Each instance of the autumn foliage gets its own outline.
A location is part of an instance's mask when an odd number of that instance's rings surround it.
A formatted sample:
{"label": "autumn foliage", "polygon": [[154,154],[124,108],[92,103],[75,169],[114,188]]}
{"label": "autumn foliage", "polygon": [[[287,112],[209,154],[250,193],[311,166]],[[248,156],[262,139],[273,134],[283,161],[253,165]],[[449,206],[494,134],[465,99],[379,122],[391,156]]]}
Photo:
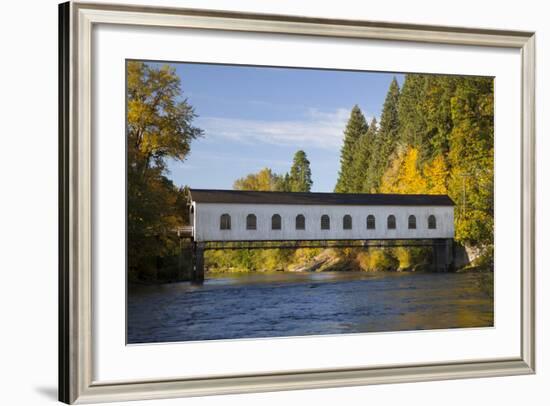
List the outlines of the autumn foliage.
{"label": "autumn foliage", "polygon": [[183,188],[177,188],[167,177],[167,159],[174,159],[183,161],[189,152],[191,141],[201,135],[202,131],[191,124],[195,116],[192,108],[186,100],[178,101],[181,94],[180,80],[172,67],[168,66],[158,67],[130,60],[127,64],[127,187],[128,273],[131,280],[150,281],[163,280],[167,277],[157,275],[163,263],[169,262],[169,258],[179,253],[179,242],[176,236],[176,229],[186,223],[185,192]]}

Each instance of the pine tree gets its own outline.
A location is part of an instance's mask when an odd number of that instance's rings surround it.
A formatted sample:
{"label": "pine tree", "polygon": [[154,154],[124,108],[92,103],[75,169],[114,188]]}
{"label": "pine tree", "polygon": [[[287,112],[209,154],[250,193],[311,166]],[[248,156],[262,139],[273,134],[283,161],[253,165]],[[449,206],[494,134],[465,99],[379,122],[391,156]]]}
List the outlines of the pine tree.
{"label": "pine tree", "polygon": [[290,191],[295,192],[309,192],[313,183],[311,178],[311,174],[310,163],[305,152],[302,150],[300,150],[295,153],[288,181],[290,187]]}
{"label": "pine tree", "polygon": [[342,193],[351,192],[354,188],[355,179],[357,174],[353,173],[353,159],[354,157],[356,144],[362,135],[366,134],[368,130],[368,125],[364,116],[359,107],[356,104],[352,109],[349,119],[344,132],[344,140],[340,156],[340,169],[338,179],[335,188],[335,192]]}

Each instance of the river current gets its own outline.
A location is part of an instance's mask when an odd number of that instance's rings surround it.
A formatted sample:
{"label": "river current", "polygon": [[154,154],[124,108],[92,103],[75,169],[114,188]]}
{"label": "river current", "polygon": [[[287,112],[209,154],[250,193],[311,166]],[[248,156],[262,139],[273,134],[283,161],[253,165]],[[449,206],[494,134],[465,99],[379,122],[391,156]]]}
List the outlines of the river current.
{"label": "river current", "polygon": [[325,272],[321,273],[261,273],[227,274],[207,278],[203,285],[194,285],[188,282],[151,286],[131,286],[128,291],[127,333],[128,343],[145,343],[333,334],[377,332],[429,329],[439,329],[493,326],[493,301],[484,287],[488,274],[470,273]]}

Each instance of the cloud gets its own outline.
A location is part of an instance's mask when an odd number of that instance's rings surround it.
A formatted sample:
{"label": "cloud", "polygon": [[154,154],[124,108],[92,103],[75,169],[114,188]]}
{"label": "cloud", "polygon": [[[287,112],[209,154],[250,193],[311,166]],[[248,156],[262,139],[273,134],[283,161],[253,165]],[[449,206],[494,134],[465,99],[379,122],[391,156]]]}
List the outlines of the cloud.
{"label": "cloud", "polygon": [[[232,152],[224,153],[205,151],[201,151],[199,152],[195,152],[190,155],[190,159],[178,164],[186,169],[197,169],[212,168],[212,162],[216,162],[217,165],[222,162],[225,167],[229,164],[233,167],[250,167],[257,168],[269,167],[273,169],[284,169],[289,168],[292,162],[291,159],[287,160],[277,159],[267,159],[260,156],[237,156]],[[192,164],[188,163],[192,160]]]}
{"label": "cloud", "polygon": [[267,120],[254,120],[234,118],[210,117],[199,117],[196,124],[205,130],[205,138],[223,138],[227,140],[249,144],[262,143],[278,145],[311,146],[330,149],[339,148],[342,142],[343,132],[350,113],[349,109],[341,108],[331,111],[321,111],[317,109],[311,108],[306,110],[302,118],[297,120],[282,120],[277,121]]}

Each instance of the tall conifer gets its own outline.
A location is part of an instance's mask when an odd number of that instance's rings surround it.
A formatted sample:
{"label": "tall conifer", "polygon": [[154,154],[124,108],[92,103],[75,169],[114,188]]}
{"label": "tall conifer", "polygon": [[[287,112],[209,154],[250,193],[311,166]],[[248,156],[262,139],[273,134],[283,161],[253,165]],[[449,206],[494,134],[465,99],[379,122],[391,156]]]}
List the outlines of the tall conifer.
{"label": "tall conifer", "polygon": [[362,135],[356,145],[352,167],[353,176],[352,189],[348,191],[351,192],[358,193],[368,191],[364,190],[364,186],[366,175],[369,171],[372,161],[372,150],[377,134],[377,119],[373,117],[366,133]]}
{"label": "tall conifer", "polygon": [[305,152],[302,150],[300,150],[295,153],[293,160],[293,163],[290,172],[289,179],[290,191],[295,192],[309,192],[313,183],[311,178],[311,174],[310,163]]}
{"label": "tall conifer", "polygon": [[340,155],[340,169],[336,186],[334,191],[340,193],[353,192],[356,174],[353,173],[353,162],[356,144],[362,135],[366,134],[368,129],[368,125],[364,116],[359,107],[356,104],[352,109],[348,122],[344,131],[344,140]]}
{"label": "tall conifer", "polygon": [[400,90],[397,81],[394,77],[391,83],[386,96],[382,111],[380,125],[375,142],[373,146],[372,165],[368,173],[364,184],[367,191],[372,192],[378,191],[380,185],[380,181],[388,165],[391,155],[394,151],[397,144],[399,131],[399,122],[398,107]]}

